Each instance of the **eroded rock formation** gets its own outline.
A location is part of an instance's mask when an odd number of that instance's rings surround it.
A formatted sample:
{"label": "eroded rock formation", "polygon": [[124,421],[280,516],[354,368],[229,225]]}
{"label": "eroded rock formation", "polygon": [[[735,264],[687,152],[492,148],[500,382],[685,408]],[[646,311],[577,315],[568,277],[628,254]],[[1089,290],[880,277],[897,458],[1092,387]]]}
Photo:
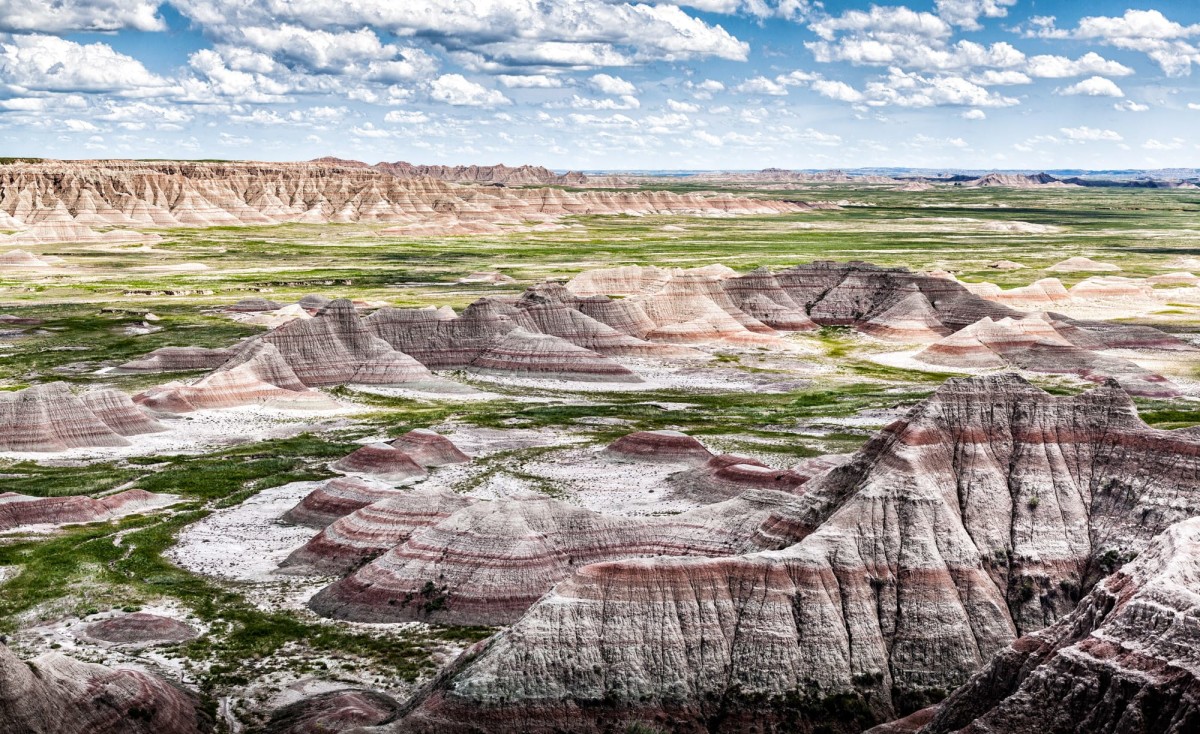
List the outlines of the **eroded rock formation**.
{"label": "eroded rock formation", "polygon": [[1200,603],[1200,518],[1175,524],[1154,541],[1138,558],[1098,584],[1072,612],[1051,626],[1016,640],[939,706],[931,722],[919,729],[923,734],[1003,732],[1037,732],[1045,734],[1098,734],[1102,732],[1188,732],[1200,728],[1200,629],[1195,622]]}
{"label": "eroded rock formation", "polygon": [[934,396],[873,438],[851,460],[808,484],[805,495],[780,505],[760,527],[755,543],[768,551],[726,558],[658,558],[599,563],[583,567],[533,606],[514,626],[477,647],[447,677],[416,700],[403,723],[404,731],[465,731],[484,722],[493,731],[597,731],[639,723],[675,731],[741,731],[753,721],[761,731],[791,731],[821,724],[829,730],[851,732],[904,714],[927,694],[960,684],[1018,636],[1054,623],[1072,610],[1080,593],[1104,573],[1108,560],[1143,550],[1157,532],[1200,509],[1200,442],[1187,434],[1150,429],[1139,420],[1127,394],[1111,384],[1074,397],[1052,397],[1013,375],[948,381]]}
{"label": "eroded rock formation", "polygon": [[727,556],[744,548],[762,519],[791,496],[776,492],[760,491],[669,518],[639,519],[607,516],[541,496],[473,503],[436,524],[412,533],[407,540],[341,581],[319,592],[309,605],[325,616],[370,622],[424,620],[453,624],[504,624],[514,621],[553,585],[584,565],[604,560],[650,555],[695,556]]}
{"label": "eroded rock formation", "polygon": [[96,522],[123,515],[164,506],[173,500],[167,497],[138,489],[125,491],[97,499],[84,496],[34,497],[13,493],[0,493],[0,531],[32,525],[59,525]]}
{"label": "eroded rock formation", "polygon": [[114,644],[145,644],[182,642],[196,638],[198,634],[196,630],[184,623],[168,617],[140,612],[136,612],[112,617],[87,625],[82,632],[88,638]]}
{"label": "eroded rock formation", "polygon": [[698,440],[681,432],[664,430],[640,431],[623,436],[606,447],[603,452],[608,457],[625,461],[641,461],[658,463],[701,464],[713,457],[713,453]]}
{"label": "eroded rock formation", "polygon": [[125,394],[115,390],[99,389],[76,395],[65,382],[36,385],[16,392],[0,392],[0,451],[37,452],[51,452],[83,447],[116,447],[130,445],[126,437],[167,430],[144,412]]}
{"label": "eroded rock formation", "polygon": [[0,731],[40,734],[200,734],[211,729],[211,722],[194,695],[155,676],[130,669],[115,669],[79,662],[58,653],[47,654],[28,662],[22,661],[0,643]]}

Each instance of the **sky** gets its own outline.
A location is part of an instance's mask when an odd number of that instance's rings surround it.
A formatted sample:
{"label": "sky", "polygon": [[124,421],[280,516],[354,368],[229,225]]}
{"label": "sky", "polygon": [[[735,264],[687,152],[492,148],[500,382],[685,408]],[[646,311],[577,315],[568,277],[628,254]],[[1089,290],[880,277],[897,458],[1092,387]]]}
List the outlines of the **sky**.
{"label": "sky", "polygon": [[1195,0],[910,0],[902,4],[851,0],[152,0],[0,0],[0,156],[300,160],[329,155],[362,160],[450,164],[535,163],[558,169],[604,170],[883,167],[1022,169],[1200,167],[1200,3]]}

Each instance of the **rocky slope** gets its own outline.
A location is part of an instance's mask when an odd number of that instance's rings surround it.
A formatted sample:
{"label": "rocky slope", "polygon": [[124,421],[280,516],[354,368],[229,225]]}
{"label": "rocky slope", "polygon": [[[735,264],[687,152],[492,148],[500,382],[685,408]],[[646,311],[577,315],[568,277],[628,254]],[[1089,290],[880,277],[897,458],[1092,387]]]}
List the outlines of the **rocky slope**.
{"label": "rocky slope", "polygon": [[39,385],[12,392],[0,392],[0,451],[45,452],[84,447],[127,446],[129,442],[126,437],[166,430],[133,402],[127,394],[115,390],[99,389],[75,395],[66,383],[59,382]]}
{"label": "rocky slope", "polygon": [[600,563],[581,568],[530,609],[515,625],[472,651],[451,673],[416,700],[402,723],[404,731],[597,731],[639,723],[675,731],[743,731],[753,720],[761,731],[856,731],[920,707],[921,701],[960,684],[1018,636],[1054,623],[1072,610],[1080,595],[1116,561],[1142,550],[1163,528],[1200,510],[1200,441],[1187,434],[1153,430],[1139,420],[1126,394],[1111,384],[1074,397],[1052,397],[1014,376],[950,380],[931,398],[868,442],[851,460],[810,483],[804,496],[782,505],[761,525],[755,543],[765,551],[720,559],[662,558]]}
{"label": "rocky slope", "polygon": [[111,669],[100,665],[86,664],[56,653],[45,655],[28,662],[22,661],[0,643],[0,731],[40,734],[197,734],[210,730],[211,724],[195,696],[155,676],[129,669]]}
{"label": "rocky slope", "polygon": [[557,189],[515,189],[457,185],[425,176],[403,177],[367,168],[321,162],[299,163],[233,162],[235,163],[103,161],[49,161],[0,165],[0,215],[19,231],[0,239],[15,242],[118,241],[144,238],[138,231],[162,227],[259,225],[287,222],[367,222],[432,225],[431,234],[474,224],[505,225],[550,221],[567,214],[759,214],[801,211],[809,207],[802,204],[717,194],[675,194],[667,192],[564,191]]}
{"label": "rocky slope", "polygon": [[778,492],[761,491],[671,517],[642,519],[607,516],[539,495],[470,504],[434,525],[415,531],[402,543],[313,598],[309,606],[325,616],[371,622],[422,620],[449,624],[494,625],[512,622],[556,583],[580,567],[600,561],[651,555],[692,556],[721,556],[743,551],[760,523],[781,503],[792,499]]}
{"label": "rocky slope", "polygon": [[135,512],[142,512],[171,503],[172,498],[140,490],[128,490],[96,499],[87,496],[34,497],[8,492],[0,493],[0,532],[31,525],[59,525],[96,522]]}
{"label": "rocky slope", "polygon": [[923,734],[1005,732],[1026,732],[1042,734],[1143,733],[1181,733],[1200,729],[1200,626],[1195,622],[1200,611],[1200,517],[1172,526],[1152,543],[1138,558],[1098,584],[1071,613],[1051,626],[1013,642],[939,707],[931,721],[919,730]]}

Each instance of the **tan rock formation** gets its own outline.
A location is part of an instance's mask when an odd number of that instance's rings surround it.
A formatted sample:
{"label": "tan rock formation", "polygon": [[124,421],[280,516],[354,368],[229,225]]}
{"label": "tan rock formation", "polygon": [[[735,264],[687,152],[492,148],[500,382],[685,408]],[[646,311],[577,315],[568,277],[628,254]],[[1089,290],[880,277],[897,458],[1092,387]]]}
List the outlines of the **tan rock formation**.
{"label": "tan rock formation", "polygon": [[76,396],[66,383],[60,382],[33,386],[16,392],[0,392],[0,450],[45,452],[84,447],[128,446],[127,436],[167,430],[148,416],[125,394],[114,390],[96,390]]}

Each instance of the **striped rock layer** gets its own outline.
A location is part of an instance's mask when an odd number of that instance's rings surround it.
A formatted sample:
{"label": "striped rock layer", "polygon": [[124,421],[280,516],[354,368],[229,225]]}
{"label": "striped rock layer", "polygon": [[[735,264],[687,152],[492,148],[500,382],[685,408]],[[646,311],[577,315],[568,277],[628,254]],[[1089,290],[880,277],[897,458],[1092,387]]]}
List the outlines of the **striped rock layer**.
{"label": "striped rock layer", "polygon": [[1153,542],[1139,557],[1099,583],[1070,614],[1051,626],[1013,642],[936,709],[931,721],[918,730],[924,734],[1004,732],[1036,732],[1040,734],[1087,734],[1139,732],[1166,734],[1200,730],[1200,629],[1195,622],[1200,605],[1200,518],[1173,525]]}
{"label": "striped rock layer", "polygon": [[307,495],[281,518],[284,522],[321,529],[357,510],[397,494],[398,490],[386,485],[371,482],[355,477],[339,477],[326,481]]}
{"label": "striped rock layer", "polygon": [[713,453],[697,439],[677,431],[661,430],[641,431],[625,435],[608,445],[602,452],[606,457],[622,461],[664,463],[701,464],[712,458]]}
{"label": "striped rock layer", "polygon": [[417,530],[435,525],[477,501],[472,498],[449,490],[416,489],[412,490],[393,490],[391,495],[352,511],[330,523],[302,547],[293,552],[281,565],[285,567],[305,567],[329,574],[344,575],[406,541]]}
{"label": "striped rock layer", "polygon": [[425,468],[467,463],[471,461],[470,457],[464,453],[449,439],[433,431],[426,429],[414,429],[390,442],[391,446],[407,453],[416,463]]}
{"label": "striped rock layer", "polygon": [[407,540],[339,582],[319,592],[309,605],[324,616],[370,622],[427,621],[452,624],[491,625],[511,623],[553,586],[582,566],[606,560],[657,555],[684,556],[721,556],[743,551],[764,518],[791,496],[761,490],[747,493],[740,498],[667,518],[638,519],[607,516],[541,496],[473,503],[432,526],[413,532]]}
{"label": "striped rock layer", "polygon": [[651,558],[592,564],[555,587],[510,628],[478,646],[444,679],[413,701],[402,731],[600,731],[639,723],[669,731],[806,731],[818,725],[829,731],[852,732],[906,713],[932,694],[961,684],[1018,636],[1054,623],[1072,610],[1081,594],[1106,572],[1109,559],[1144,550],[1154,535],[1200,509],[1200,441],[1186,434],[1152,429],[1139,420],[1127,394],[1111,384],[1074,397],[1052,397],[1013,375],[948,381],[935,395],[872,439],[851,460],[810,483],[804,495],[780,506],[760,525],[754,543],[769,550],[725,558]]}
{"label": "striped rock layer", "polygon": [[142,236],[132,231],[103,232],[98,229],[258,225],[289,222],[352,222],[424,225],[518,224],[528,221],[550,222],[568,214],[764,214],[800,212],[814,207],[800,203],[754,199],[726,194],[681,194],[653,191],[595,191],[571,192],[554,189],[515,189],[456,185],[428,178],[400,178],[381,171],[326,163],[194,162],[54,161],[0,165],[0,216],[22,230],[8,240],[40,242],[130,239]]}
{"label": "striped rock layer", "polygon": [[94,664],[82,663],[57,653],[50,653],[27,663],[19,659],[4,645],[0,643],[0,731],[45,734],[197,734],[211,730],[211,722],[195,696],[153,675],[130,669],[114,669]]}
{"label": "striped rock layer", "polygon": [[349,473],[364,474],[383,480],[397,483],[427,477],[426,470],[405,452],[390,445],[381,443],[363,446],[331,465],[332,469]]}
{"label": "striped rock layer", "polygon": [[129,445],[128,436],[164,431],[165,427],[153,420],[124,393],[108,389],[97,389],[76,396],[65,382],[36,385],[16,392],[0,392],[0,451],[46,452],[85,447],[116,447]]}
{"label": "striped rock layer", "polygon": [[12,493],[0,493],[0,531],[31,525],[59,525],[98,522],[122,515],[162,506],[168,502],[165,497],[141,490],[126,490],[126,491],[96,499],[84,496],[49,497],[45,498],[33,497]]}
{"label": "striped rock layer", "polygon": [[717,502],[733,498],[750,489],[770,489],[783,492],[798,493],[802,491],[801,487],[811,478],[811,474],[805,474],[789,469],[775,469],[753,458],[727,454],[722,454],[710,458],[703,464],[669,477],[674,495],[705,503]]}

